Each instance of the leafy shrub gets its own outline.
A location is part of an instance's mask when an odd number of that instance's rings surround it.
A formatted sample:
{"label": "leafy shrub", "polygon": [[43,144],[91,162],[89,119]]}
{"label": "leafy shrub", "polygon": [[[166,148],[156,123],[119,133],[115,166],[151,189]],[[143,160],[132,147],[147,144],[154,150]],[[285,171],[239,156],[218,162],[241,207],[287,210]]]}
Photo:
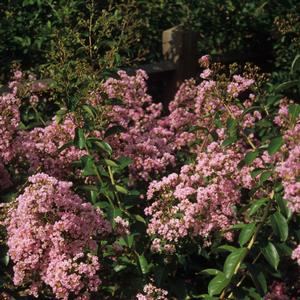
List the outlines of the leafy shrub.
{"label": "leafy shrub", "polygon": [[[131,0],[114,5],[110,0],[99,3],[93,0],[85,1],[67,1],[63,0],[55,1],[23,0],[25,1],[3,1],[0,5],[3,16],[1,20],[1,36],[3,40],[0,50],[2,61],[2,74],[8,74],[13,62],[20,63],[24,69],[34,68],[39,70],[42,63],[47,65],[41,69],[46,68],[51,76],[56,74],[57,70],[61,74],[61,79],[67,80],[62,75],[68,70],[68,75],[74,72],[78,75],[81,68],[81,73],[86,69],[85,75],[92,70],[102,71],[106,68],[138,60],[143,49],[139,49],[133,56],[129,49],[140,39],[136,28],[141,25],[141,20],[136,17],[137,13]],[[8,79],[4,76],[1,80]],[[11,26],[12,22],[16,25]]]}
{"label": "leafy shrub", "polygon": [[276,90],[265,85],[265,78],[248,65],[238,74],[235,65],[223,74],[205,55],[200,61],[204,69],[198,80],[191,79],[182,84],[170,105],[168,115],[162,114],[161,104],[155,104],[147,93],[146,74],[140,70],[133,77],[120,70],[118,76],[99,83],[97,88],[85,92],[83,97],[63,99],[52,106],[51,94],[37,92],[34,85],[20,71],[16,71],[9,85],[10,91],[0,96],[0,121],[2,125],[0,167],[2,203],[1,202],[2,245],[1,289],[16,298],[25,297],[29,294],[45,297],[89,299],[92,291],[100,299],[187,299],[191,298],[216,299],[271,299],[278,296],[291,300],[299,295],[299,283],[294,275],[299,271],[299,158],[299,105],[277,94]]}
{"label": "leafy shrub", "polygon": [[[13,61],[19,61],[24,69],[34,67],[39,69],[40,64],[46,64],[53,77],[62,65],[69,68],[78,75],[80,69],[91,68],[100,70],[104,68],[130,64],[143,60],[148,62],[161,59],[161,35],[162,31],[176,25],[182,24],[186,27],[200,32],[199,51],[204,53],[221,54],[232,52],[236,53],[249,52],[256,53],[257,47],[263,47],[267,53],[274,53],[274,58],[270,57],[272,70],[279,65],[283,68],[287,64],[291,64],[291,57],[296,56],[288,53],[298,48],[293,36],[297,34],[297,13],[299,9],[299,1],[291,0],[282,2],[274,1],[207,1],[165,0],[161,1],[125,0],[108,0],[99,2],[92,0],[87,1],[79,0],[67,1],[63,0],[55,1],[26,0],[20,1],[5,0],[1,2],[0,10],[2,14],[0,32],[3,42],[0,49],[2,76],[7,75]],[[81,60],[77,68],[74,65],[77,60]],[[289,47],[291,51],[284,51],[285,47]]]}

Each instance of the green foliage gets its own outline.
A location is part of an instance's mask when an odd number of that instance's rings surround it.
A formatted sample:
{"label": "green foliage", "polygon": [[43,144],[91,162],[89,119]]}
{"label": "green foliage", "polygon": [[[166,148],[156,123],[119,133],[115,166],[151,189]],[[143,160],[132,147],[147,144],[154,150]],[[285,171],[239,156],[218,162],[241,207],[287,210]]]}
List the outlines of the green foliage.
{"label": "green foliage", "polygon": [[[69,73],[60,76],[63,82],[55,80],[62,85],[81,76],[80,82],[87,80],[92,69],[102,76],[112,67],[124,66],[142,61],[156,61],[161,59],[161,37],[162,31],[176,25],[182,24],[187,28],[199,32],[199,52],[212,54],[237,53],[255,53],[258,47],[263,48],[269,53],[274,52],[274,59],[269,58],[278,81],[284,81],[289,72],[288,67],[298,53],[299,45],[299,1],[291,0],[282,2],[257,0],[249,1],[228,0],[224,1],[150,0],[113,0],[97,1],[71,0],[23,1],[5,0],[0,3],[1,22],[0,33],[2,42],[0,49],[2,81],[8,74],[12,61],[20,62],[23,69],[34,68],[40,69],[39,64],[45,64],[43,68],[52,78],[67,69]],[[293,72],[299,67],[296,59],[293,63]]]}
{"label": "green foliage", "polygon": [[252,223],[245,225],[242,229],[239,236],[239,243],[242,248],[250,239],[252,237],[255,230],[256,225],[255,223]]}
{"label": "green foliage", "polygon": [[216,277],[213,278],[210,282],[208,286],[208,292],[210,296],[212,296],[220,294],[225,287],[229,284],[230,280],[231,279],[227,278],[223,272],[219,272]]}

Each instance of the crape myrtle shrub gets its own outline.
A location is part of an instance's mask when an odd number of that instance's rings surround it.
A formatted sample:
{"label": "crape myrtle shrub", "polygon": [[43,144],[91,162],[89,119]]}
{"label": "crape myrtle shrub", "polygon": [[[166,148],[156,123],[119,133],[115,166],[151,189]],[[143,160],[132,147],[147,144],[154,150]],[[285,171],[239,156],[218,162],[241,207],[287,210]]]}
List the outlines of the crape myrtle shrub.
{"label": "crape myrtle shrub", "polygon": [[188,80],[182,84],[170,105],[168,114],[163,116],[161,104],[154,103],[147,93],[146,74],[140,70],[133,76],[129,76],[123,71],[101,83],[82,98],[57,101],[55,112],[46,92],[40,92],[32,75],[16,70],[9,84],[9,92],[2,94],[0,100],[1,137],[0,142],[1,235],[1,297],[9,299],[33,298],[78,299],[249,299],[298,299],[300,286],[299,280],[300,242],[299,230],[300,186],[299,104],[279,94],[275,86],[265,84],[266,78],[249,65],[239,71],[234,65],[227,71],[211,63],[208,55],[199,59],[203,69],[200,78]]}
{"label": "crape myrtle shrub", "polygon": [[100,70],[107,67],[107,60],[111,66],[123,66],[143,60],[147,62],[161,60],[161,35],[162,31],[176,25],[182,24],[188,28],[199,32],[199,51],[204,53],[221,54],[232,52],[249,52],[255,53],[258,46],[271,53],[274,58],[270,57],[272,71],[290,64],[299,45],[299,39],[295,39],[299,31],[299,4],[297,0],[279,1],[234,1],[230,0],[222,1],[216,0],[212,1],[168,0],[159,1],[151,0],[112,0],[100,1],[90,0],[86,1],[80,0],[49,0],[45,1],[37,0],[5,0],[0,2],[0,34],[2,42],[0,46],[1,68],[1,82],[6,77],[13,61],[19,62],[24,69],[33,68],[42,70],[52,77],[58,64],[64,63],[64,68],[71,68],[78,64],[80,69],[87,67]]}

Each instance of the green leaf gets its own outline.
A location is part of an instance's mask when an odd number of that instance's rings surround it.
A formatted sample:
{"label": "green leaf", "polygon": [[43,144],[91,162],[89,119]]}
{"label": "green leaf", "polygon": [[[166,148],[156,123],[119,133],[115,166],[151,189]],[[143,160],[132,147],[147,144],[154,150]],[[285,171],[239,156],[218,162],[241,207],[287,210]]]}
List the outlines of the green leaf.
{"label": "green leaf", "polygon": [[256,288],[260,293],[260,294],[265,295],[267,291],[267,284],[266,279],[263,272],[262,271],[259,266],[255,265],[251,265],[249,264],[248,263],[247,268],[250,274],[252,280]]}
{"label": "green leaf", "polygon": [[249,212],[249,216],[251,216],[257,212],[261,206],[265,205],[268,200],[267,198],[262,198],[258,200],[253,203],[250,207]]}
{"label": "green leaf", "polygon": [[223,125],[220,119],[216,119],[214,120],[214,124],[215,124],[217,128],[222,128],[223,126]]}
{"label": "green leaf", "polygon": [[282,214],[288,219],[290,219],[292,215],[292,213],[288,206],[288,202],[282,198],[283,197],[279,194],[275,194],[275,198],[276,202],[278,205]]}
{"label": "green leaf", "polygon": [[82,156],[80,160],[82,161],[83,165],[83,176],[93,176],[97,175],[96,168],[96,167],[92,158],[93,157],[87,156]]}
{"label": "green leaf", "polygon": [[262,120],[259,120],[256,124],[258,128],[270,128],[268,127],[272,126],[273,123],[271,121],[264,119],[260,119]]}
{"label": "green leaf", "polygon": [[251,172],[251,177],[254,179],[265,170],[262,169],[256,169]]}
{"label": "green leaf", "polygon": [[109,202],[103,201],[99,201],[101,202],[98,202],[94,205],[97,207],[101,208],[102,209],[107,208],[111,206]]}
{"label": "green leaf", "polygon": [[272,173],[273,172],[268,171],[264,171],[260,176],[260,183],[262,183],[266,181],[271,177]]}
{"label": "green leaf", "polygon": [[60,110],[56,112],[56,121],[59,125],[60,124],[67,113],[67,110],[64,108],[60,109]]}
{"label": "green leaf", "polygon": [[2,257],[1,258],[1,262],[7,267],[9,263],[10,259],[8,253],[7,253]]}
{"label": "green leaf", "polygon": [[92,203],[95,204],[97,202],[97,198],[99,193],[95,191],[90,191],[90,198]]}
{"label": "green leaf", "polygon": [[140,222],[146,224],[146,223],[145,219],[141,216],[139,215],[134,215],[135,219]]}
{"label": "green leaf", "polygon": [[284,142],[282,137],[280,136],[278,137],[277,137],[271,140],[271,141],[267,150],[269,154],[270,155],[276,154],[275,153],[279,150],[280,150],[280,149]]}
{"label": "green leaf", "polygon": [[298,104],[290,104],[288,108],[289,116],[290,114],[292,123],[294,123],[299,115],[300,113],[300,105]]}
{"label": "green leaf", "polygon": [[137,197],[141,195],[141,192],[136,190],[130,190],[129,193],[130,196]]}
{"label": "green leaf", "polygon": [[200,272],[200,274],[204,274],[216,276],[217,275],[221,272],[222,273],[220,270],[208,268],[209,269],[205,269]]}
{"label": "green leaf", "polygon": [[293,87],[297,85],[298,84],[298,80],[291,80],[293,81],[288,81],[278,85],[275,89],[276,92],[279,92]]}
{"label": "green leaf", "polygon": [[[266,98],[265,98],[267,103],[266,103],[268,107],[272,107],[276,102],[279,103],[279,102],[282,97],[281,95],[276,94],[273,94],[266,96]],[[272,84],[272,89],[275,90],[276,88],[275,86],[275,89],[273,85]]]}
{"label": "green leaf", "polygon": [[113,161],[108,159],[104,159],[105,162],[108,166],[113,167],[118,167],[118,164],[117,163]]}
{"label": "green leaf", "polygon": [[245,157],[244,160],[244,161],[246,165],[250,165],[257,157],[259,153],[259,151],[257,150],[249,152],[248,152]]}
{"label": "green leaf", "polygon": [[283,187],[282,183],[279,182],[275,183],[274,190],[277,194],[279,191],[279,193],[283,191],[284,188]]}
{"label": "green leaf", "polygon": [[232,131],[236,129],[238,123],[237,120],[230,118],[227,120],[227,129],[230,131]]}
{"label": "green leaf", "polygon": [[250,107],[249,107],[244,110],[242,115],[244,116],[248,113],[256,110],[260,110],[260,106],[252,106]]}
{"label": "green leaf", "polygon": [[[197,125],[194,125],[187,128],[188,133],[189,132],[195,132],[199,130],[200,128],[201,130],[201,127]],[[205,127],[204,129],[206,129]]]}
{"label": "green leaf", "polygon": [[124,157],[120,157],[117,161],[119,166],[119,168],[123,169],[130,165],[131,163],[132,165],[133,160],[129,157],[128,157],[122,156]]}
{"label": "green leaf", "polygon": [[237,250],[237,248],[233,246],[227,245],[222,245],[216,248],[218,249],[215,250],[218,250],[232,252],[236,250]]}
{"label": "green leaf", "polygon": [[300,70],[300,54],[298,54],[294,59],[291,66],[291,73],[295,73],[296,71]]}
{"label": "green leaf", "polygon": [[93,191],[97,192],[98,190],[97,186],[95,185],[81,185],[77,187],[80,189],[86,191]]}
{"label": "green leaf", "polygon": [[99,148],[105,151],[107,154],[112,155],[112,150],[111,146],[107,143],[100,140],[96,141],[94,141],[94,144]]}
{"label": "green leaf", "polygon": [[119,239],[119,244],[122,246],[127,246],[125,247],[131,248],[133,244],[134,240],[134,235],[132,234],[128,235],[127,235]]}
{"label": "green leaf", "polygon": [[86,143],[84,131],[82,128],[76,128],[75,133],[74,141],[74,145],[80,149],[84,149],[86,145]]}
{"label": "green leaf", "polygon": [[230,137],[224,140],[222,144],[223,147],[226,147],[236,142],[237,141],[237,137],[235,136],[230,136]]}
{"label": "green leaf", "polygon": [[113,199],[115,195],[114,195],[113,191],[110,186],[106,183],[105,182],[101,184],[101,188],[99,189],[99,193],[105,196],[106,197]]}
{"label": "green leaf", "polygon": [[106,137],[126,131],[124,127],[116,125],[117,126],[113,126],[107,129],[105,133],[104,137]]}
{"label": "green leaf", "polygon": [[114,271],[117,272],[119,272],[127,268],[127,266],[125,265],[117,265],[114,267]]}
{"label": "green leaf", "polygon": [[242,248],[243,246],[243,245],[249,241],[253,234],[255,230],[256,224],[254,223],[249,224],[245,225],[241,231],[240,235],[239,236],[239,243]]}
{"label": "green leaf", "polygon": [[138,259],[141,270],[143,274],[147,274],[149,271],[149,265],[147,261],[147,260],[144,255],[138,255]]}
{"label": "green leaf", "polygon": [[221,272],[209,282],[208,288],[208,292],[210,296],[212,296],[220,294],[224,288],[226,288],[229,283],[230,283],[230,279],[225,277],[225,273]]}
{"label": "green leaf", "polygon": [[246,224],[244,223],[238,223],[236,224],[235,224],[231,226],[230,225],[230,229],[236,230],[237,229],[238,230],[243,228]]}
{"label": "green leaf", "polygon": [[239,248],[234,251],[227,257],[225,262],[224,265],[223,271],[226,277],[227,278],[231,278],[237,271],[243,259],[247,252],[247,249],[245,248]]}
{"label": "green leaf", "polygon": [[130,248],[132,247],[134,240],[134,234],[131,234],[124,237],[124,238],[126,245]]}
{"label": "green leaf", "polygon": [[128,190],[125,188],[119,185],[115,185],[116,190],[121,193],[126,194],[128,194]]}
{"label": "green leaf", "polygon": [[112,150],[111,146],[107,143],[99,139],[95,138],[89,138],[88,141],[93,143],[95,145],[100,149],[104,151],[110,155],[111,155],[113,150]]}
{"label": "green leaf", "polygon": [[286,243],[276,243],[275,245],[280,257],[285,256],[291,257],[290,256],[292,255],[293,249],[289,247]]}
{"label": "green leaf", "polygon": [[274,245],[270,242],[268,242],[266,246],[261,249],[262,253],[263,254],[265,258],[272,267],[273,267],[276,271],[279,263],[279,261],[280,259],[277,251]]}
{"label": "green leaf", "polygon": [[89,117],[95,118],[95,117],[97,114],[96,110],[90,105],[82,105],[82,109],[89,115],[91,116]]}
{"label": "green leaf", "polygon": [[286,241],[286,240],[288,236],[288,225],[286,220],[283,215],[279,212],[277,211],[270,217],[273,230],[278,237],[279,237],[281,241]]}

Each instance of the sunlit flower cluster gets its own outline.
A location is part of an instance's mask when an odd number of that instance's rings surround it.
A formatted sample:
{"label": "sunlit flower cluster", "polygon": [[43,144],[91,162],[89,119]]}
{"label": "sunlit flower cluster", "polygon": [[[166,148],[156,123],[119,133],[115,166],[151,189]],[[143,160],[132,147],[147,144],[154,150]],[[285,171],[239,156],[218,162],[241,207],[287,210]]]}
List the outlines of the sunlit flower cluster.
{"label": "sunlit flower cluster", "polygon": [[57,299],[69,299],[70,295],[78,296],[87,295],[91,292],[98,290],[101,281],[97,274],[100,267],[97,255],[97,238],[110,232],[110,225],[104,220],[100,210],[94,209],[91,204],[83,202],[81,198],[71,191],[72,183],[58,180],[43,173],[39,173],[29,178],[29,185],[17,199],[17,205],[10,213],[7,223],[9,255],[14,263],[14,276],[13,280],[15,285],[28,285],[28,293],[38,297],[40,291],[45,285],[51,287],[53,293]]}

